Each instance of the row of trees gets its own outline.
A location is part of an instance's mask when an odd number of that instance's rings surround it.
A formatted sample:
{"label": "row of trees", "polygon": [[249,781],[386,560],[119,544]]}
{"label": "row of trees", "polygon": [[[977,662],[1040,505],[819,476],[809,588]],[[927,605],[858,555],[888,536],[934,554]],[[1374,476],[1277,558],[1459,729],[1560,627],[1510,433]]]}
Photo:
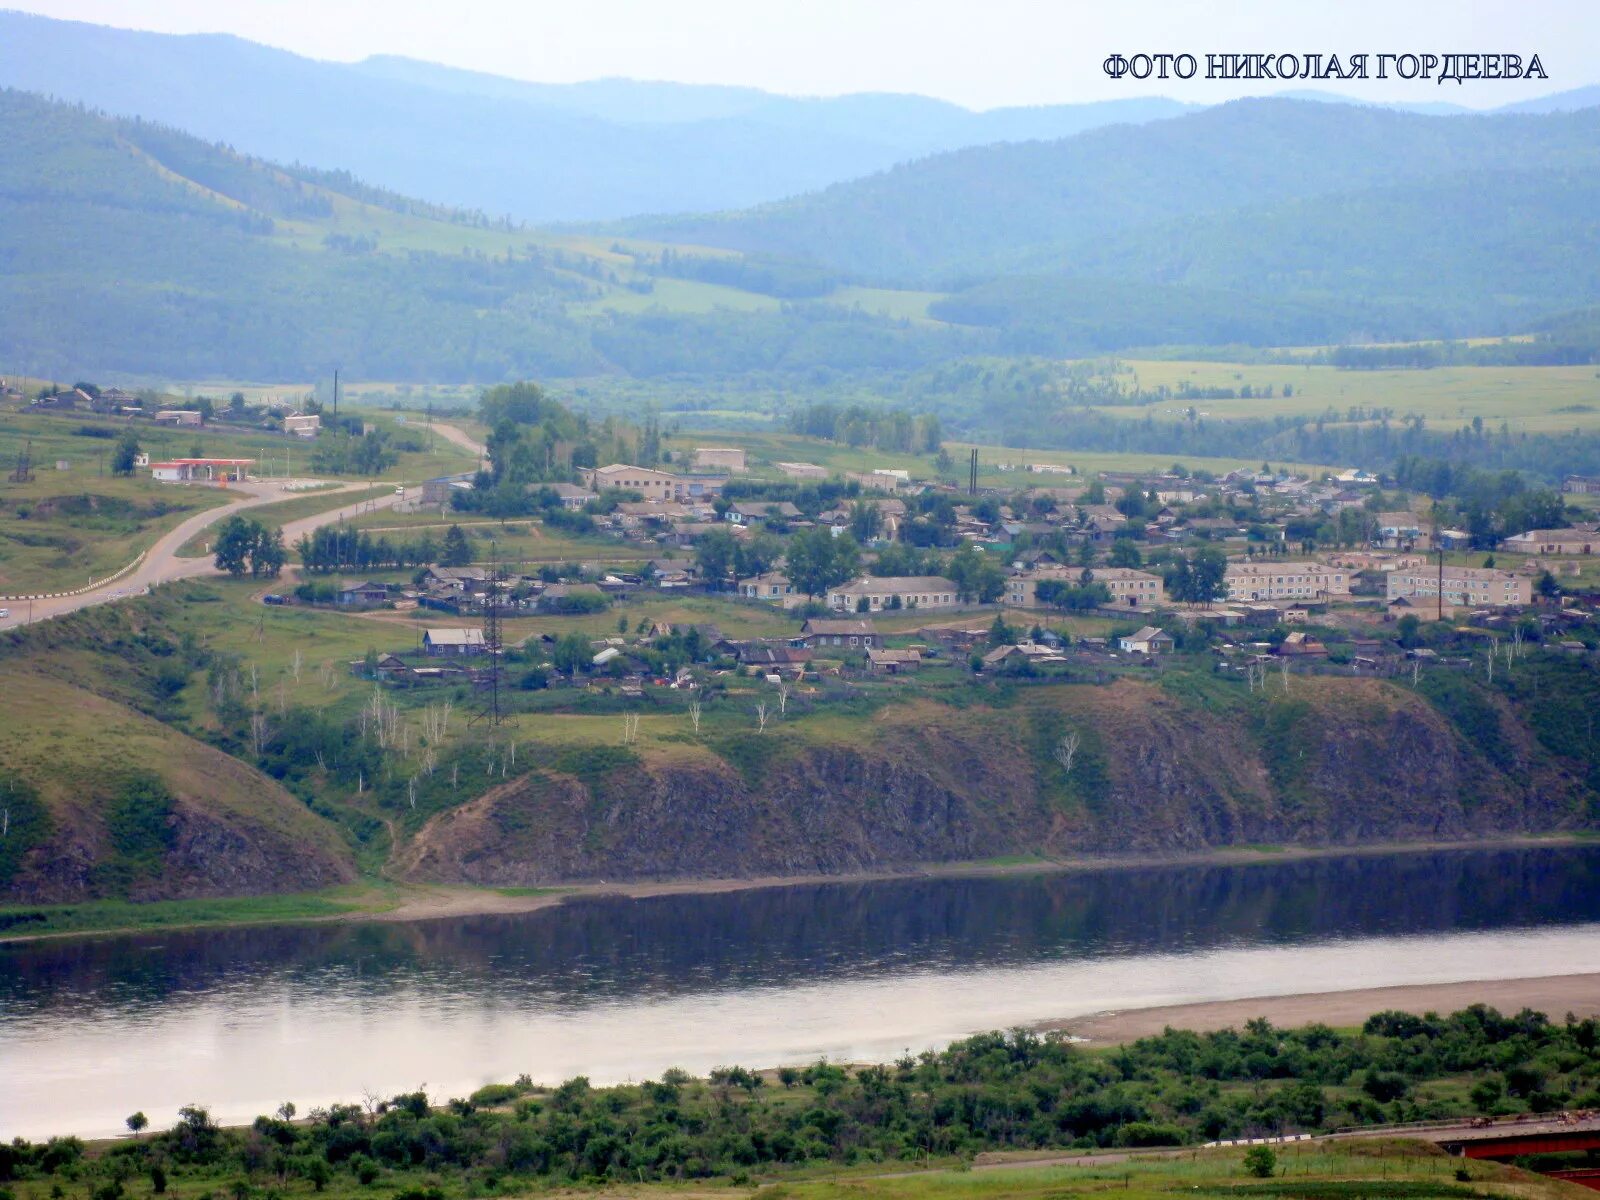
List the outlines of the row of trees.
{"label": "row of trees", "polygon": [[738,1066],[718,1068],[699,1081],[676,1069],[642,1082],[598,1089],[581,1076],[540,1092],[526,1076],[441,1104],[418,1090],[377,1102],[316,1108],[299,1119],[289,1104],[240,1130],[220,1129],[205,1110],[188,1105],[172,1128],[93,1153],[72,1138],[0,1144],[0,1180],[70,1180],[86,1193],[139,1174],[165,1187],[169,1173],[184,1178],[183,1192],[240,1179],[246,1196],[254,1179],[321,1190],[337,1170],[368,1186],[384,1180],[406,1197],[451,1194],[490,1173],[502,1182],[537,1178],[551,1184],[629,1183],[723,1176],[745,1179],[752,1169],[777,1165],[966,1158],[983,1151],[1184,1145],[1217,1139],[1315,1132],[1342,1125],[1600,1105],[1600,1023],[1569,1017],[1563,1024],[1526,1010],[1513,1016],[1475,1005],[1447,1017],[1384,1012],[1348,1032],[1318,1024],[1283,1030],[1260,1018],[1214,1034],[1174,1030],[1105,1051],[1085,1050],[1056,1035],[990,1032],[888,1064],[849,1068],[824,1061],[779,1069],[774,1080]]}
{"label": "row of trees", "polygon": [[790,431],[801,435],[826,439],[854,446],[908,454],[937,454],[942,448],[942,427],[938,416],[922,413],[915,414],[901,409],[872,408],[860,405],[844,406],[823,403],[808,405],[793,411],[787,420]]}
{"label": "row of trees", "polygon": [[472,560],[471,548],[459,526],[451,525],[441,543],[426,533],[415,539],[395,540],[383,535],[377,536],[339,524],[321,526],[297,540],[295,550],[307,572],[321,575],[341,570],[403,569],[439,563],[448,566],[465,566]]}

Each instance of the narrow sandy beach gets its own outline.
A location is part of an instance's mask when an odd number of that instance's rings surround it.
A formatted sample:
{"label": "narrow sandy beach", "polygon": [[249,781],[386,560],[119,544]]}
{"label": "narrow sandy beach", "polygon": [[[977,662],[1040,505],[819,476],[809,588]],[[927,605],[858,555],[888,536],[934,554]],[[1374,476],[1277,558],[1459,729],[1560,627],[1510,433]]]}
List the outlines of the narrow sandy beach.
{"label": "narrow sandy beach", "polygon": [[1041,1028],[1056,1029],[1100,1043],[1117,1043],[1159,1033],[1167,1026],[1203,1032],[1239,1026],[1260,1016],[1283,1028],[1318,1022],[1336,1026],[1360,1025],[1370,1014],[1391,1009],[1419,1013],[1430,1011],[1448,1013],[1479,1002],[1510,1013],[1526,1007],[1543,1012],[1559,1022],[1569,1011],[1580,1017],[1600,1016],[1600,973],[1391,987],[1199,1003],[1095,1014],[1045,1023]]}

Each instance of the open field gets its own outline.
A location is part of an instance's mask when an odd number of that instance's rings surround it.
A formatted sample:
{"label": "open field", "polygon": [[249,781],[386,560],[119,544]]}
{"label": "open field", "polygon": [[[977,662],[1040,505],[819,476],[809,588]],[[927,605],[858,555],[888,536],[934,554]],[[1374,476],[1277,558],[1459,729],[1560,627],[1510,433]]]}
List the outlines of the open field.
{"label": "open field", "polygon": [[930,317],[928,310],[931,304],[945,297],[945,293],[903,290],[857,286],[841,286],[825,297],[826,302],[849,308],[858,308],[867,313],[897,319],[910,320],[933,324],[944,324]]}
{"label": "open field", "polygon": [[[306,477],[315,443],[267,430],[248,430],[212,425],[197,429],[178,429],[90,414],[47,414],[0,407],[0,482],[15,464],[18,454],[30,445],[35,469],[52,470],[58,461],[68,462],[70,472],[79,476],[99,473],[104,463],[107,469],[118,438],[130,427],[153,461],[193,455],[256,459],[255,473],[265,477]],[[383,481],[414,482],[444,474],[473,470],[477,462],[468,451],[435,433],[430,451],[401,453],[398,463],[376,477]],[[393,414],[363,413],[369,422],[392,433],[418,433],[415,423],[399,424]]]}
{"label": "open field", "polygon": [[[854,447],[783,432],[693,431],[667,439],[671,450],[691,454],[696,446],[728,446],[745,448],[753,473],[777,476],[774,464],[783,460],[813,463],[834,472],[863,472],[879,468],[908,470],[915,477],[930,478],[934,473],[931,457]],[[1173,465],[1175,456],[1125,453],[1096,453],[1065,450],[1021,449],[951,440],[945,444],[954,462],[951,477],[966,480],[966,455],[975,445],[979,452],[979,481],[981,486],[1020,489],[1027,486],[1073,486],[1077,481],[1066,475],[1037,475],[1015,470],[999,471],[998,464],[1049,463],[1076,466],[1080,480],[1091,480],[1099,471],[1165,471]],[[1259,459],[1178,457],[1186,468],[1222,474],[1234,469],[1259,467]],[[1301,469],[1315,471],[1337,469],[1326,465],[1302,465]]]}
{"label": "open field", "polygon": [[214,487],[178,487],[152,482],[147,475],[125,478],[98,475],[80,465],[76,470],[58,471],[47,465],[29,484],[8,483],[0,474],[0,594],[71,590],[117,571],[191,514],[235,500],[237,493]]}
{"label": "open field", "polygon": [[625,288],[610,288],[599,298],[569,307],[569,312],[581,316],[593,316],[604,312],[641,313],[653,310],[681,313],[710,313],[720,309],[741,312],[777,311],[782,303],[779,299],[742,290],[729,286],[695,280],[662,277],[654,280],[653,287],[649,292],[639,292]]}
{"label": "open field", "polygon": [[[1270,398],[1169,401],[1142,407],[1106,407],[1107,414],[1141,417],[1151,412],[1178,414],[1190,406],[1214,418],[1261,417],[1314,415],[1330,408],[1343,412],[1353,407],[1392,409],[1396,421],[1416,413],[1434,427],[1453,429],[1479,418],[1493,431],[1505,421],[1513,432],[1548,432],[1600,428],[1600,369],[1592,366],[1552,367],[1443,367],[1427,370],[1342,371],[1332,366],[1131,360],[1121,361],[1120,383],[1148,390],[1163,386],[1174,390],[1186,383],[1196,388],[1274,389]],[[1283,396],[1284,385],[1293,386],[1293,396]]]}
{"label": "open field", "polygon": [[981,1156],[971,1170],[909,1171],[896,1174],[866,1175],[860,1172],[780,1184],[792,1200],[1050,1200],[1110,1195],[1141,1199],[1159,1197],[1298,1197],[1306,1200],[1513,1195],[1530,1198],[1582,1195],[1573,1186],[1496,1164],[1473,1163],[1468,1171],[1473,1184],[1453,1183],[1457,1163],[1433,1148],[1398,1142],[1375,1144],[1315,1143],[1274,1147],[1283,1181],[1251,1181],[1242,1164],[1245,1148],[1042,1155],[996,1153]]}

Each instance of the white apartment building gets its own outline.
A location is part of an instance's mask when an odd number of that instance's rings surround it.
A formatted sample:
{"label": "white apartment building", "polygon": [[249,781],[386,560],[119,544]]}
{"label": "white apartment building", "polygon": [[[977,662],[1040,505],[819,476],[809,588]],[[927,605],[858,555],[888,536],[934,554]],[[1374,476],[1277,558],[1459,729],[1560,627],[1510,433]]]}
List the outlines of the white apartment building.
{"label": "white apartment building", "polygon": [[[1445,604],[1454,607],[1492,608],[1527,606],[1532,600],[1532,580],[1495,568],[1443,567],[1443,599]],[[1403,598],[1425,609],[1429,599],[1437,604],[1440,593],[1440,570],[1436,565],[1392,571],[1387,578],[1387,596],[1390,601]]]}
{"label": "white apartment building", "polygon": [[[1104,585],[1110,593],[1114,606],[1152,610],[1165,604],[1164,582],[1160,576],[1130,568],[1108,568],[1092,568],[1090,574],[1093,581]],[[1040,582],[1053,581],[1077,587],[1082,579],[1082,569],[1064,566],[1046,566],[1011,576],[1007,582],[1006,602],[1013,607],[1033,608],[1046,607],[1037,597],[1037,587]]]}
{"label": "white apartment building", "polygon": [[[867,576],[831,590],[826,595],[827,604],[834,612],[851,613],[859,611],[877,612],[895,607],[908,608],[922,609],[956,607],[960,602],[956,583],[944,577],[873,577]],[[863,599],[867,602],[864,611],[860,605]]]}
{"label": "white apartment building", "polygon": [[1310,601],[1346,598],[1350,595],[1351,573],[1348,569],[1310,561],[1252,563],[1230,561],[1225,576],[1227,599],[1237,601],[1270,601],[1279,600]]}

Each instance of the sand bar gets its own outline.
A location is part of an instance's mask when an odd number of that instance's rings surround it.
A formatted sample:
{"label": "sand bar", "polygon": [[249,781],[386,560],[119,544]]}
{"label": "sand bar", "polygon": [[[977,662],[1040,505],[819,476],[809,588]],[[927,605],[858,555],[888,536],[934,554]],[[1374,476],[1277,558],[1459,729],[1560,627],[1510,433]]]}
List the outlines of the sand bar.
{"label": "sand bar", "polygon": [[1239,1026],[1259,1016],[1281,1027],[1294,1027],[1316,1022],[1345,1027],[1361,1024],[1370,1014],[1386,1010],[1452,1012],[1480,1002],[1508,1013],[1531,1007],[1559,1021],[1570,1011],[1580,1017],[1600,1017],[1600,973],[1372,988],[1347,991],[1208,1002],[1093,1014],[1044,1023],[1041,1028],[1062,1030],[1094,1042],[1117,1043],[1159,1033],[1167,1026],[1204,1032]]}

